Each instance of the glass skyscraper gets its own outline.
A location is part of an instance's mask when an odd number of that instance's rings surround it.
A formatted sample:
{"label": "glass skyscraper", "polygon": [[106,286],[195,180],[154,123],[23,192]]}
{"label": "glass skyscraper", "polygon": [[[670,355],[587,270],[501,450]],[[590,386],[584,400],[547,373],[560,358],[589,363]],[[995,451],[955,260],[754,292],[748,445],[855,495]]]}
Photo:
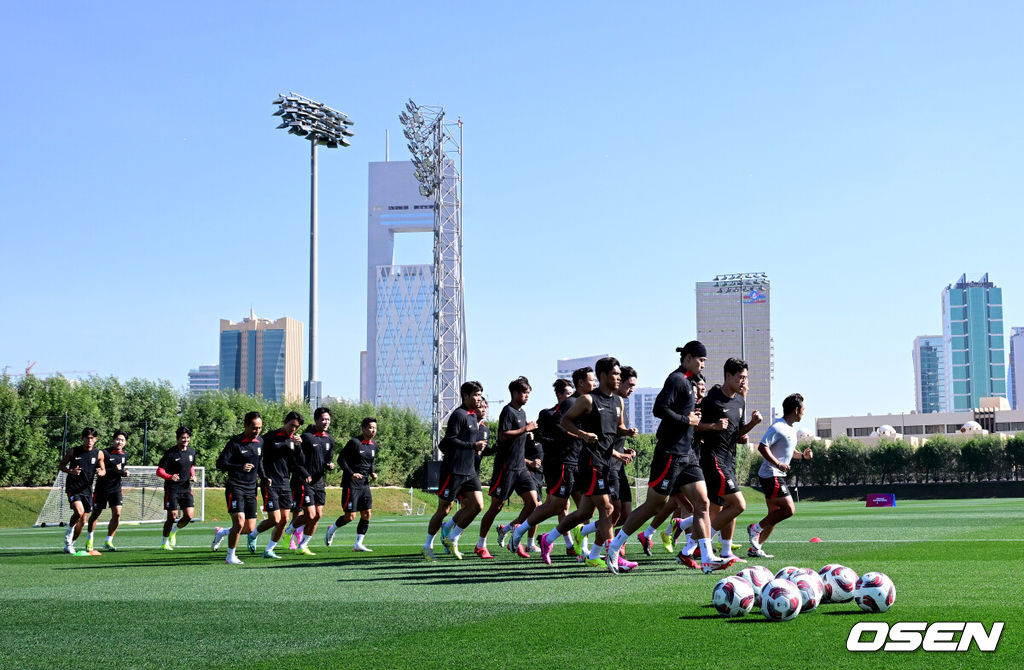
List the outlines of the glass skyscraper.
{"label": "glass skyscraper", "polygon": [[276,321],[260,319],[251,311],[250,316],[237,323],[224,319],[220,320],[219,390],[236,390],[249,395],[259,395],[276,402],[286,399],[294,400],[302,398],[301,358],[302,354],[302,323],[284,316]]}
{"label": "glass skyscraper", "polygon": [[944,357],[947,375],[945,392],[948,411],[961,411],[979,407],[981,398],[1007,396],[1007,387],[1001,289],[992,284],[987,273],[976,279],[969,279],[963,274],[956,283],[948,285],[942,292]]}
{"label": "glass skyscraper", "polygon": [[1024,409],[1024,370],[1024,327],[1015,327],[1011,330],[1009,352],[1009,399],[1013,409]]}
{"label": "glass skyscraper", "polygon": [[920,336],[914,339],[913,358],[915,378],[916,412],[921,413],[947,412],[946,399],[946,379],[943,337],[939,335],[934,336]]}

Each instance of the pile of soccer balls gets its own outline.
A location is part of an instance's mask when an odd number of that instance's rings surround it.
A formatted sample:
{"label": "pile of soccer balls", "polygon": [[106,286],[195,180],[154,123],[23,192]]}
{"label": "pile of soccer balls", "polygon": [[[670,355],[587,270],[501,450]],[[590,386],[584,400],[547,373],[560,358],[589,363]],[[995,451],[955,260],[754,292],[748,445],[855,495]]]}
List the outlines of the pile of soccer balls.
{"label": "pile of soccer balls", "polygon": [[765,616],[772,621],[786,621],[794,619],[798,614],[814,610],[823,602],[843,603],[852,600],[865,612],[885,612],[894,604],[896,591],[890,577],[878,572],[869,572],[859,577],[851,568],[830,563],[817,572],[807,568],[785,567],[773,575],[770,570],[762,566],[747,567],[734,576],[726,577],[717,583],[713,592],[712,601],[715,608],[721,615],[728,617],[744,616],[758,606]]}

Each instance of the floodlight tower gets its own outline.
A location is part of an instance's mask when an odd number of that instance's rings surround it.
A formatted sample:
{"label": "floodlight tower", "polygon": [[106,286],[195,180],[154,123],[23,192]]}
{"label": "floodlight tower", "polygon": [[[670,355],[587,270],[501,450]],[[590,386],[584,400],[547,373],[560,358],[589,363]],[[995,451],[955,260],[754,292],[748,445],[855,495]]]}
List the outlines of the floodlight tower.
{"label": "floodlight tower", "polygon": [[317,318],[318,314],[317,295],[318,272],[317,261],[318,250],[317,241],[318,214],[317,209],[317,145],[333,148],[350,146],[348,139],[355,134],[348,128],[355,123],[345,114],[320,103],[291,92],[287,95],[281,94],[272,102],[279,107],[272,115],[281,117],[282,122],[277,128],[309,140],[311,144],[310,264],[309,335],[309,369],[304,398],[314,410],[320,405],[322,388],[317,378]]}
{"label": "floodlight tower", "polygon": [[440,107],[421,106],[409,100],[400,116],[422,195],[434,200],[433,349],[432,439],[435,460],[439,457],[439,445],[446,417],[461,403],[460,386],[465,379],[467,361],[462,260],[462,121],[446,122],[444,109]]}
{"label": "floodlight tower", "polygon": [[744,311],[743,306],[748,299],[751,291],[768,288],[769,282],[766,273],[739,273],[716,275],[713,281],[718,293],[739,293],[740,331],[741,359],[746,360],[745,345]]}

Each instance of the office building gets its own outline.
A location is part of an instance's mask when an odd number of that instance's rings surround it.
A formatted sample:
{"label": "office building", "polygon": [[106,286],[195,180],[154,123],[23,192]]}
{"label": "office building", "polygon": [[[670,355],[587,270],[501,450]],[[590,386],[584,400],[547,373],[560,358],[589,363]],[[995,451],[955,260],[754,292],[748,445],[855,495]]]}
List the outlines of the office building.
{"label": "office building", "polygon": [[250,316],[237,323],[224,319],[220,320],[219,390],[235,390],[251,395],[259,395],[276,402],[302,399],[302,322],[284,316],[274,321],[257,318],[251,309]]}
{"label": "office building", "polygon": [[648,387],[638,388],[633,391],[629,398],[625,400],[628,422],[626,427],[635,428],[642,434],[655,434],[661,421],[653,415],[654,402],[661,388]]}
{"label": "office building", "polygon": [[745,401],[747,419],[755,409],[761,412],[763,421],[750,432],[750,441],[755,445],[772,421],[772,346],[770,324],[770,283],[765,273],[736,273],[716,276],[712,281],[696,283],[696,313],[697,339],[704,343],[709,351],[704,373],[708,389],[724,381],[724,362],[731,357],[743,359],[748,363],[749,386]]}
{"label": "office building", "polygon": [[989,280],[988,273],[977,279],[969,279],[963,274],[956,283],[948,285],[942,292],[943,328],[947,409],[951,411],[965,411],[978,407],[982,397],[1007,397],[1007,387],[1001,289]]}
{"label": "office building", "polygon": [[585,367],[589,367],[593,369],[599,359],[610,356],[610,354],[602,354],[598,355],[575,358],[557,359],[556,374],[557,378],[571,380],[573,371]]}
{"label": "office building", "polygon": [[1010,436],[1024,430],[1024,410],[1012,410],[1004,397],[981,398],[978,408],[960,411],[951,411],[921,414],[915,412],[875,415],[836,417],[824,417],[816,419],[816,436],[820,439],[834,439],[841,436],[847,436],[859,440],[876,439],[880,436],[906,440],[916,443],[937,435],[951,436],[975,430]]}
{"label": "office building", "polygon": [[943,412],[947,410],[945,392],[946,385],[945,372],[945,359],[943,349],[943,338],[940,334],[935,336],[920,336],[915,339],[912,353],[915,379],[915,392],[916,412],[923,413]]}
{"label": "office building", "polygon": [[219,391],[219,365],[201,365],[196,369],[191,369],[188,374],[188,380],[189,396],[195,396],[207,391]]}
{"label": "office building", "polygon": [[1024,327],[1013,327],[1009,341],[1009,368],[1008,373],[1010,407],[1016,410],[1024,410]]}

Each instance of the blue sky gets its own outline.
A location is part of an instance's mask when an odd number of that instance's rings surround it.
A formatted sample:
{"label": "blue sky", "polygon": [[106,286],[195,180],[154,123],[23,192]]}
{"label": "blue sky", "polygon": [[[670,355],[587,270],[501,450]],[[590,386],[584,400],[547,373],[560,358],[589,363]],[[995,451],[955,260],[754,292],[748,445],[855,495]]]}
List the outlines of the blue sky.
{"label": "blue sky", "polygon": [[[308,318],[308,145],[276,128],[271,100],[290,89],[345,111],[357,122],[353,147],[320,155],[320,374],[330,395],[357,397],[359,352],[364,348],[367,162],[384,159],[385,130],[392,131],[391,159],[406,158],[397,117],[406,99],[442,106],[465,121],[464,245],[470,374],[499,396],[510,378],[526,373],[546,401],[557,358],[611,352],[640,370],[640,386],[658,386],[677,361],[674,348],[695,334],[694,283],[724,272],[765,271],[772,280],[776,403],[795,390],[809,398],[808,417],[913,409],[912,342],[915,335],[941,333],[940,290],[962,274],[987,272],[1003,290],[1006,327],[1024,324],[1020,176],[1024,165],[1022,13],[1017,3],[650,3],[628,8],[620,3],[379,3],[374,8],[306,2],[304,11],[288,11],[279,3],[106,3],[22,3],[8,8],[0,32],[0,73],[7,95],[1,128],[4,258],[0,363],[16,372],[33,360],[37,371],[75,370],[185,382],[188,368],[217,361],[217,319],[247,316]],[[400,245],[399,262],[430,261],[429,239]]]}

